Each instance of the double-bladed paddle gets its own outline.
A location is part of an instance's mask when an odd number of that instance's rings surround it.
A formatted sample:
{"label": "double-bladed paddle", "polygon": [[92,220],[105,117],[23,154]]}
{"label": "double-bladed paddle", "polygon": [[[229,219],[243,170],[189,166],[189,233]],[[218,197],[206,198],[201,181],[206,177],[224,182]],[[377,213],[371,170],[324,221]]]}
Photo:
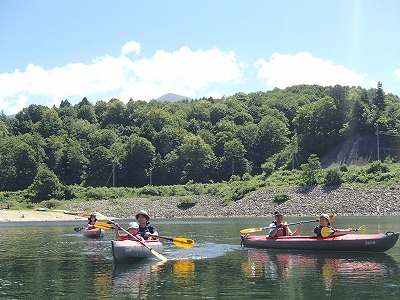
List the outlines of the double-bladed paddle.
{"label": "double-bladed paddle", "polygon": [[[144,242],[137,238],[128,231],[123,228],[120,226],[117,227],[127,234],[133,239],[141,244],[145,247],[154,255],[158,258],[163,261],[167,261],[168,259],[161,254],[156,251],[152,248],[150,247]],[[113,221],[108,217],[100,213],[96,212],[96,215],[103,219],[103,218],[108,220],[108,222],[114,225],[115,225],[115,222]]]}
{"label": "double-bladed paddle", "polygon": [[[270,227],[266,227],[252,228],[244,229],[240,230],[240,233],[245,234],[257,232],[259,232],[268,229],[277,227],[275,226],[268,226]],[[319,222],[319,219],[315,219],[313,220],[301,221],[292,223],[284,224],[283,225],[285,226],[294,225],[302,223]],[[332,214],[330,214],[329,217],[329,221],[331,224],[335,218],[336,217]]]}
{"label": "double-bladed paddle", "polygon": [[351,231],[357,232],[361,234],[365,233],[366,227],[364,224],[357,229],[332,229],[328,227],[324,227],[321,229],[321,233],[322,237],[327,237],[331,235],[332,233],[339,232],[353,232]]}
{"label": "double-bladed paddle", "polygon": [[[93,225],[96,228],[104,229],[106,230],[114,228],[110,225],[106,223],[101,222],[97,222]],[[82,230],[83,230],[87,227],[76,227],[75,226],[74,231],[79,232]]]}

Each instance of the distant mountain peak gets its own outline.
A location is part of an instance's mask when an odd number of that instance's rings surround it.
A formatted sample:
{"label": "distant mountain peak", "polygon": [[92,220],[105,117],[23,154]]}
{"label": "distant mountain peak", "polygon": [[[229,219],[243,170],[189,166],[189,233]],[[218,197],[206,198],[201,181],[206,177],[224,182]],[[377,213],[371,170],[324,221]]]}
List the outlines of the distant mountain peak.
{"label": "distant mountain peak", "polygon": [[156,99],[159,101],[166,101],[175,102],[183,100],[192,100],[192,98],[180,95],[179,95],[172,93],[168,93],[163,95],[160,97]]}

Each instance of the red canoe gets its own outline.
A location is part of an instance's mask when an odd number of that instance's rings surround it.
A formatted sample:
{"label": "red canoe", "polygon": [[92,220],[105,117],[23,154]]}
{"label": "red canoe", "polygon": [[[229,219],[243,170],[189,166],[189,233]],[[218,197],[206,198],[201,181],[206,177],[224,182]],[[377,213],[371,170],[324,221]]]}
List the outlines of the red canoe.
{"label": "red canoe", "polygon": [[341,234],[327,237],[305,236],[289,236],[274,238],[268,238],[264,236],[256,235],[241,235],[242,246],[269,249],[307,250],[341,251],[352,251],[375,252],[383,252],[388,250],[395,245],[399,237],[399,233],[388,232],[384,234]]}
{"label": "red canoe", "polygon": [[100,228],[95,228],[97,227],[90,229],[86,228],[82,231],[84,236],[88,238],[100,238],[104,236],[104,230]]}

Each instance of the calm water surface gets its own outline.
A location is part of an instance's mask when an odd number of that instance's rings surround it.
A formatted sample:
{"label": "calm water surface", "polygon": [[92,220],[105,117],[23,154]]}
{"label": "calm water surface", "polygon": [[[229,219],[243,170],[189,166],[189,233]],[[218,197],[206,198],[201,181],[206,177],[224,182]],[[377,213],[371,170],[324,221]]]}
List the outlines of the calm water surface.
{"label": "calm water surface", "polygon": [[[250,219],[231,218],[227,219],[158,219],[153,222],[164,236],[193,238],[196,245],[190,249],[179,248],[169,241],[164,241],[164,254],[169,260],[163,263],[155,258],[133,263],[116,264],[112,258],[110,241],[114,238],[114,231],[107,231],[105,237],[99,240],[86,239],[72,228],[86,225],[78,221],[67,222],[0,223],[0,299],[277,299],[394,299],[400,299],[400,242],[386,253],[333,253],[302,251],[276,251],[241,247],[239,230],[245,228],[267,226],[272,218],[256,218]],[[333,225],[337,228],[367,226],[366,233],[385,232],[389,231],[398,232],[400,228],[399,217],[337,217]],[[311,233],[316,223],[304,224],[302,234]],[[312,218],[285,218],[289,223]],[[129,220],[118,222],[126,228]]]}

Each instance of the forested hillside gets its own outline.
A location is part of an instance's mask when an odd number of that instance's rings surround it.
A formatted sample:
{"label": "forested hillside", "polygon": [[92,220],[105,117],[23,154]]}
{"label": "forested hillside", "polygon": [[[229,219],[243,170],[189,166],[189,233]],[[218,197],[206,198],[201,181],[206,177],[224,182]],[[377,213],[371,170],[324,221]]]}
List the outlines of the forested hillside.
{"label": "forested hillside", "polygon": [[62,100],[59,107],[50,108],[39,105],[31,105],[17,113],[12,119],[0,114],[0,191],[14,191],[30,189],[45,182],[50,190],[55,190],[57,186],[79,185],[89,187],[115,186],[120,187],[141,187],[147,185],[167,185],[184,184],[190,181],[202,183],[227,181],[234,175],[241,176],[246,173],[253,175],[264,173],[268,176],[276,170],[298,168],[314,153],[326,167],[332,163],[346,164],[369,162],[378,158],[393,161],[399,161],[400,101],[398,96],[384,93],[380,83],[376,89],[368,90],[358,87],[303,85],[269,91],[245,94],[240,93],[221,99],[199,99],[190,101],[162,102],[154,100],[150,102],[129,100],[126,104],[117,99],[92,103],[85,98],[76,105],[72,105],[66,100]]}

